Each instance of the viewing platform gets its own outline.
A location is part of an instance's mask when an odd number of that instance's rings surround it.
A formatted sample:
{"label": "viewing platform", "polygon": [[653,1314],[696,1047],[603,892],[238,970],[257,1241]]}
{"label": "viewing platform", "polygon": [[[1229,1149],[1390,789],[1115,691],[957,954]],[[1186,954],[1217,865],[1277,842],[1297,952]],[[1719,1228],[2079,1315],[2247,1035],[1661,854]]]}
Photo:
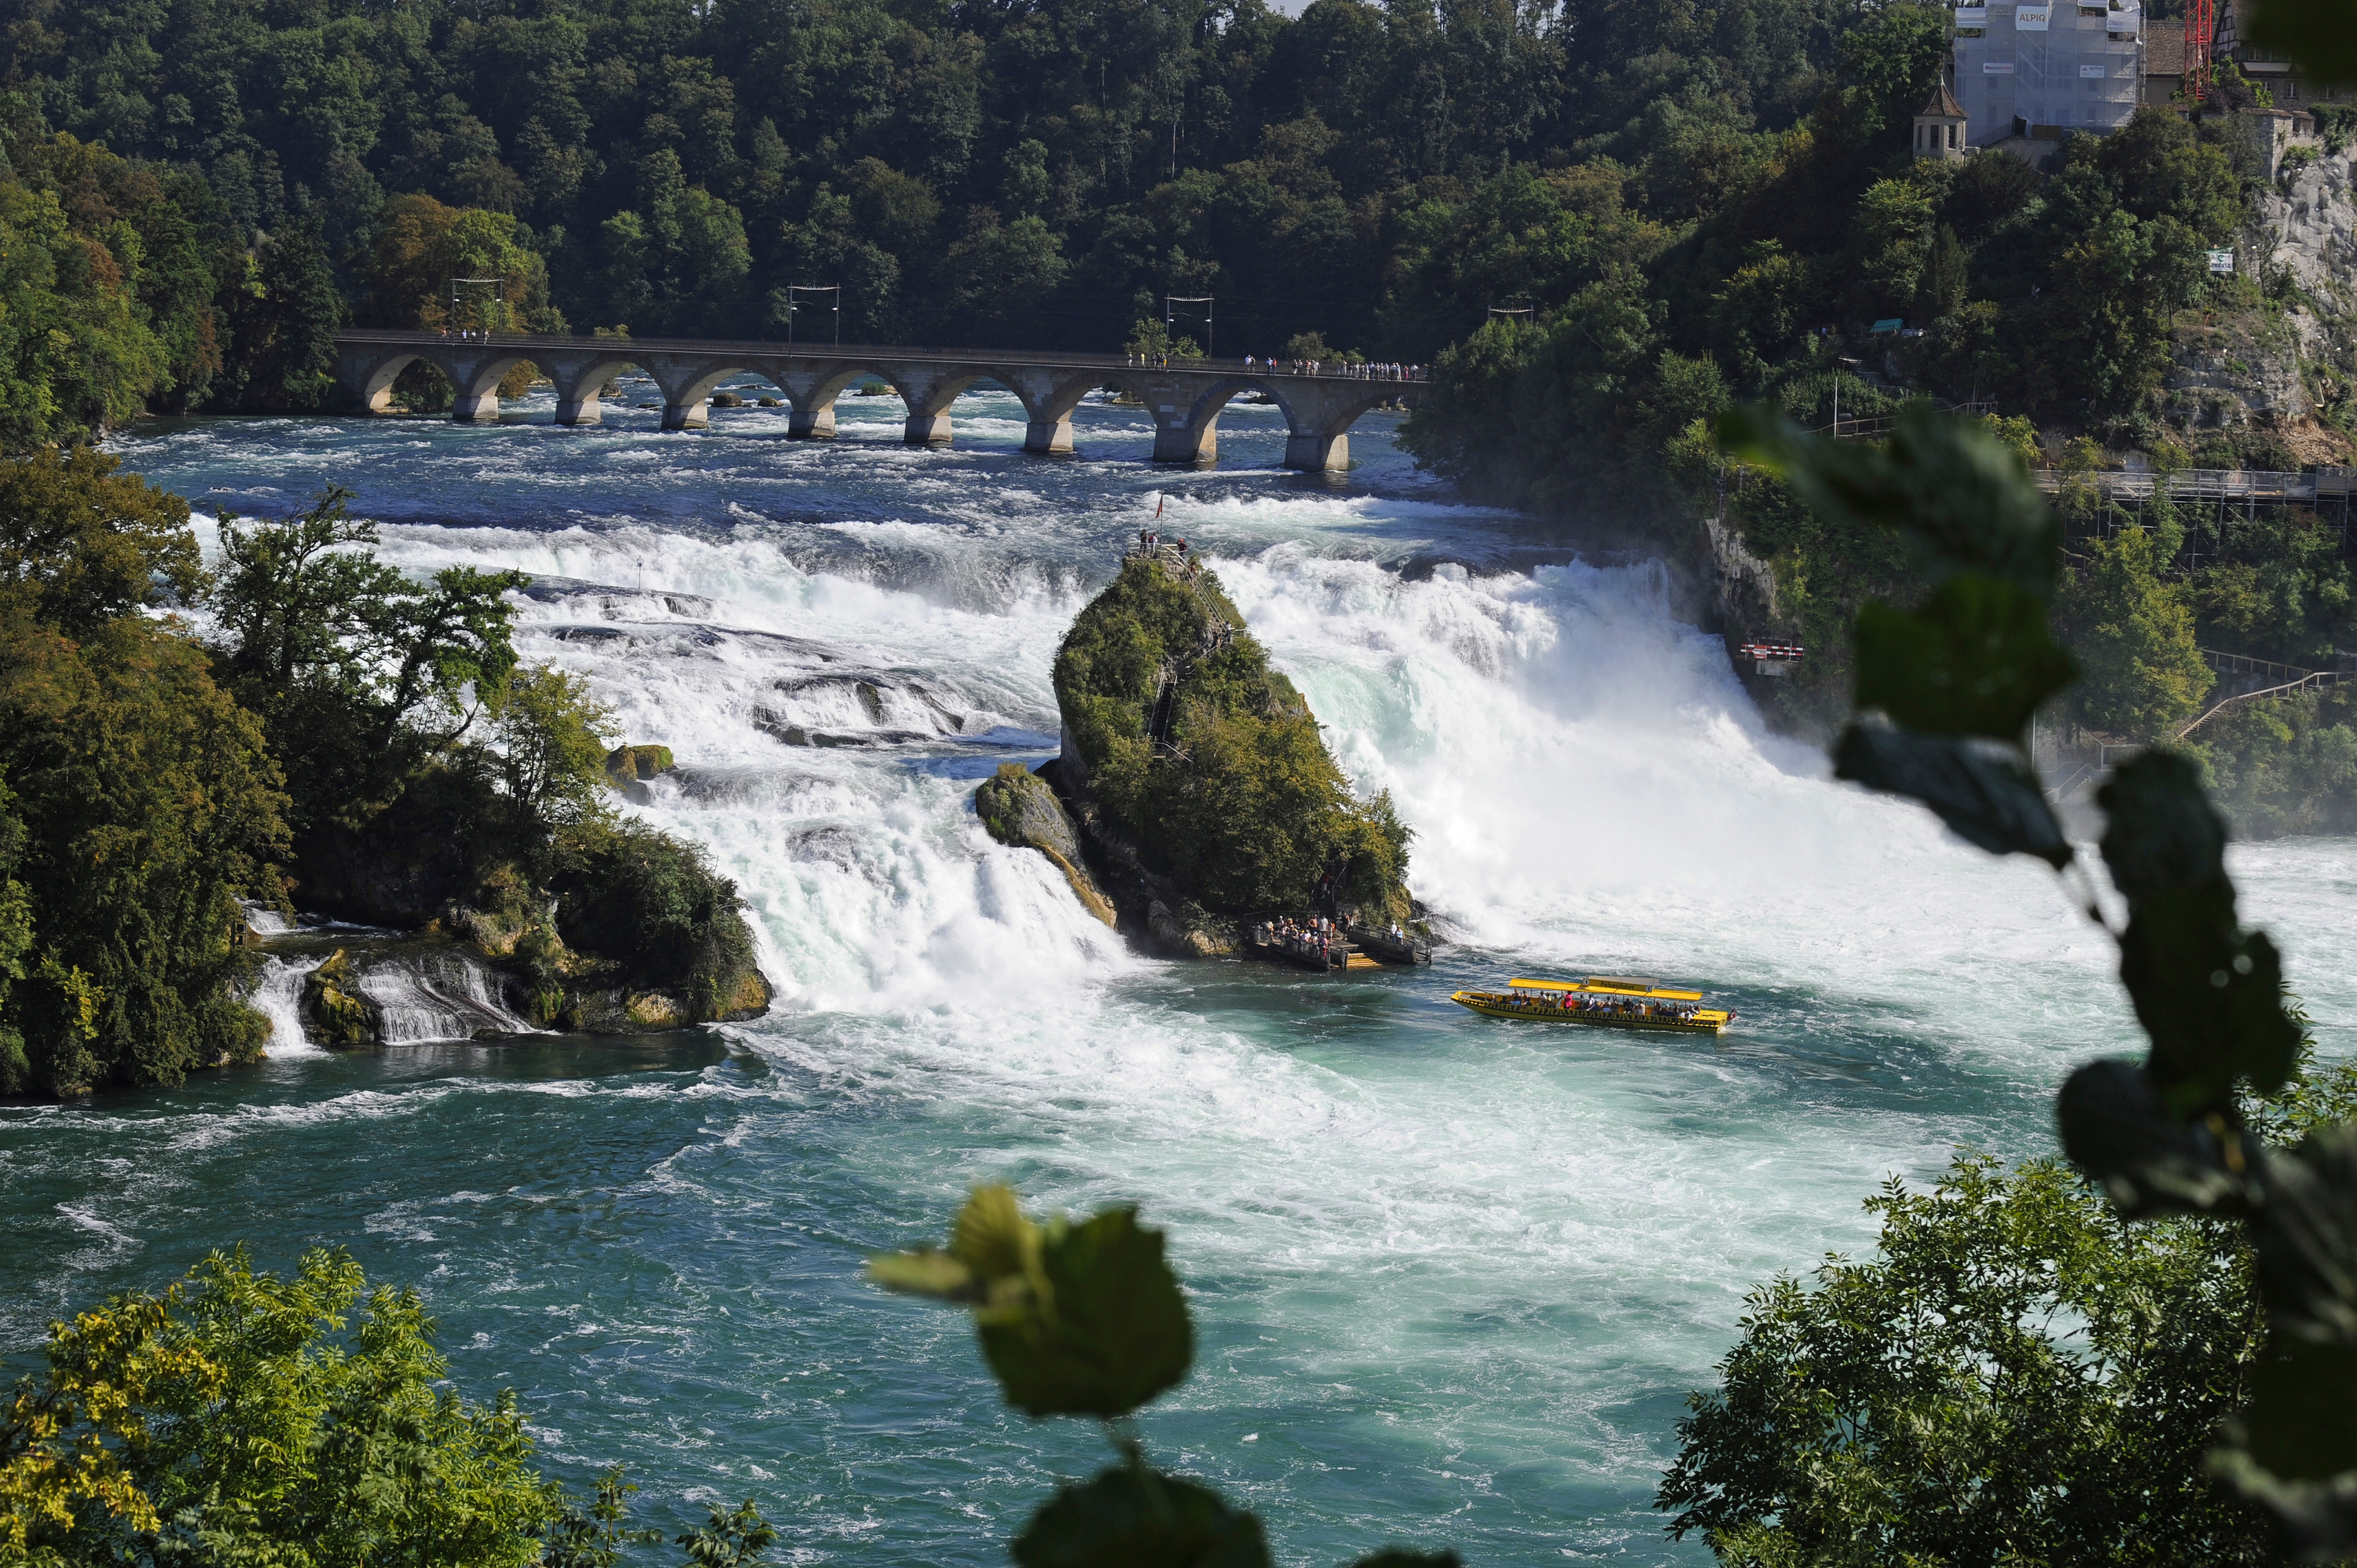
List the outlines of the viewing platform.
{"label": "viewing platform", "polygon": [[580,338],[501,333],[447,334],[421,329],[349,328],[337,334],[337,377],[370,413],[392,413],[393,383],[404,370],[420,360],[437,368],[454,388],[454,421],[496,421],[500,379],[527,362],[555,383],[557,424],[599,424],[603,390],[613,376],[632,368],[651,376],[662,392],[663,430],[706,427],[713,392],[732,377],[757,376],[775,387],[791,411],[788,435],[822,440],[834,435],[834,402],[847,389],[870,379],[888,382],[908,405],[904,439],[909,445],[947,445],[952,439],[951,403],[978,382],[993,381],[1017,396],[1027,411],[1025,451],[1046,456],[1073,451],[1072,413],[1088,392],[1110,386],[1136,401],[1154,419],[1153,461],[1200,465],[1216,458],[1219,415],[1237,395],[1263,393],[1283,412],[1288,429],[1284,466],[1313,472],[1349,467],[1348,429],[1378,404],[1413,401],[1426,384],[1412,367],[1199,359],[1145,361],[1129,355],[663,338]]}

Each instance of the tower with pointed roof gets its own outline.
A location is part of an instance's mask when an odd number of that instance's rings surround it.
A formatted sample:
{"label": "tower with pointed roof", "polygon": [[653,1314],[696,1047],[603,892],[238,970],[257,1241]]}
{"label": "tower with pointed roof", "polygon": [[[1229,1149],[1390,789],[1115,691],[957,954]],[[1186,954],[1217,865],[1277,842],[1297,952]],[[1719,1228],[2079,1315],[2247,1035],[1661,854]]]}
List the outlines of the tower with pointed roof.
{"label": "tower with pointed roof", "polygon": [[1914,152],[1919,158],[1960,162],[1966,158],[1969,149],[1967,115],[1943,79],[1914,118]]}

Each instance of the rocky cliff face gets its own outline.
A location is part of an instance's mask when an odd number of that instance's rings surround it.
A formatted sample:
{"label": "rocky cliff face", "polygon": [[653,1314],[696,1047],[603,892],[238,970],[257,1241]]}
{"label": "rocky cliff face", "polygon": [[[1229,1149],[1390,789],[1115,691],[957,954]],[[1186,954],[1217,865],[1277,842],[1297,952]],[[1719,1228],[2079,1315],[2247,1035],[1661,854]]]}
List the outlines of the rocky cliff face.
{"label": "rocky cliff face", "polygon": [[2241,309],[2212,309],[2180,319],[2163,401],[2166,418],[2182,431],[2200,466],[2293,467],[2357,463],[2357,147],[2330,151],[2317,137],[2293,141],[2269,184],[2255,197],[2238,257],[2247,277],[2255,271],[2263,300]]}
{"label": "rocky cliff face", "polygon": [[1038,850],[1062,872],[1085,909],[1110,927],[1119,924],[1115,907],[1086,869],[1079,827],[1045,778],[1011,762],[1001,765],[996,777],[984,782],[976,790],[975,809],[986,830],[1002,843]]}

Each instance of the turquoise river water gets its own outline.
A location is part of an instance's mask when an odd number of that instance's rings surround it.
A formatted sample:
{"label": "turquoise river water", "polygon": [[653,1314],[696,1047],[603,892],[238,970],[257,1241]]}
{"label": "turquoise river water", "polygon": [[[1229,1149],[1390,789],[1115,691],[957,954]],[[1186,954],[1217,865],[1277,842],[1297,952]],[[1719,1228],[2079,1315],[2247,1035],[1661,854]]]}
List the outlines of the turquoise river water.
{"label": "turquoise river water", "polygon": [[[1028,1422],[999,1406],[962,1316],[881,1294],[858,1278],[864,1253],[938,1237],[970,1183],[1009,1179],[1039,1208],[1134,1200],[1168,1230],[1200,1327],[1195,1374],[1138,1423],[1151,1452],[1261,1511],[1283,1563],[1336,1563],[1391,1540],[1457,1548],[1470,1564],[1706,1561],[1699,1542],[1668,1543],[1649,1504],[1688,1391],[1707,1383],[1754,1283],[1871,1240],[1858,1202],[1889,1175],[1926,1179],[1960,1143],[2020,1156],[2050,1148],[2048,1098],[2071,1063],[2134,1043],[2108,950],[2042,866],[1970,853],[1914,811],[1832,784],[1821,756],[1767,733],[1713,639],[1682,620],[1659,566],[1584,564],[1512,516],[1459,506],[1394,452],[1383,414],[1361,424],[1347,480],[1286,474],[1274,409],[1232,408],[1215,471],[1156,471],[1141,411],[1085,404],[1077,460],[1024,458],[1020,406],[986,391],[959,402],[954,449],[902,449],[898,401],[845,399],[836,443],[787,443],[784,410],[720,410],[709,432],[664,435],[628,383],[597,431],[554,428],[544,394],[495,427],[415,421],[196,421],[141,425],[118,448],[205,513],[286,511],[331,479],[351,486],[401,565],[519,565],[540,579],[519,610],[522,650],[588,675],[633,741],[668,744],[683,764],[639,811],[704,844],[744,891],[780,1003],[759,1023],[649,1040],[423,1043],[342,1056],[276,1040],[269,1061],[163,1092],[0,1112],[0,1352],[21,1364],[51,1317],[113,1290],[161,1285],[210,1247],[242,1239],[271,1267],[324,1242],[427,1294],[461,1388],[518,1390],[546,1463],[574,1482],[625,1459],[667,1530],[749,1494],[779,1526],[786,1563],[987,1564],[1058,1479],[1090,1474],[1105,1452],[1093,1427]],[[1413,883],[1458,937],[1428,972],[1329,981],[1237,964],[1175,965],[1135,958],[1082,912],[1046,860],[991,843],[970,810],[975,779],[1054,751],[1050,662],[1061,631],[1157,507],[1214,564],[1361,788],[1389,787],[1417,832]],[[2357,843],[2310,839],[2237,851],[2247,910],[2278,935],[2329,1050],[2357,1047],[2345,931],[2357,901]],[[1605,970],[1704,983],[1741,1015],[1719,1041],[1641,1039],[1482,1021],[1447,1002],[1451,988],[1508,974]],[[887,740],[832,749],[783,744],[788,725]]]}

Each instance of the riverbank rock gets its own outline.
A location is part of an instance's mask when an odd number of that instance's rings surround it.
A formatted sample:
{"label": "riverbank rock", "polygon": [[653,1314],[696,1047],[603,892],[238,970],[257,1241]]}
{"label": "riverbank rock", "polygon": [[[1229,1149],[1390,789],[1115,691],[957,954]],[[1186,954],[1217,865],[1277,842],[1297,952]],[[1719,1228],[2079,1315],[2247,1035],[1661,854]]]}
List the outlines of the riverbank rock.
{"label": "riverbank rock", "polygon": [[377,1006],[359,992],[353,964],[345,950],[338,949],[306,978],[300,1011],[308,1033],[330,1047],[350,1048],[377,1044],[381,1036],[381,1017]]}
{"label": "riverbank rock", "polygon": [[976,813],[994,839],[1011,847],[1035,849],[1050,860],[1066,877],[1084,908],[1109,927],[1118,925],[1115,908],[1085,868],[1078,829],[1052,788],[1040,777],[1015,763],[1006,763],[976,789]]}
{"label": "riverbank rock", "polygon": [[[1091,878],[1114,908],[1116,927],[1148,950],[1172,957],[1212,957],[1238,952],[1243,921],[1258,911],[1356,913],[1373,922],[1414,916],[1405,880],[1410,833],[1385,796],[1358,800],[1325,747],[1307,702],[1266,656],[1211,572],[1168,551],[1127,558],[1119,577],[1080,613],[1060,648],[1054,671],[1063,739],[1063,754],[1035,776],[1053,789]],[[1002,768],[1003,789],[976,809],[1006,819],[1017,811],[1018,785]]]}

